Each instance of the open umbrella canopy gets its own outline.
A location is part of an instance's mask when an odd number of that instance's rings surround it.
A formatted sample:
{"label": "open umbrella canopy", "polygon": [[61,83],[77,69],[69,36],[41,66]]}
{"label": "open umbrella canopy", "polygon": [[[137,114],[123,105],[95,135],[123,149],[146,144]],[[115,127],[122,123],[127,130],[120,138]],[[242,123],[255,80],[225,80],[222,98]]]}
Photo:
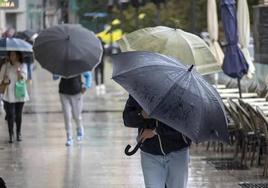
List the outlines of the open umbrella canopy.
{"label": "open umbrella canopy", "polygon": [[209,140],[219,140],[228,142],[228,135],[226,117],[222,101],[216,90],[208,83],[194,70],[190,69],[176,60],[161,54],[149,52],[126,52],[112,56],[113,72],[113,79],[129,92],[148,114],[152,118],[156,119],[183,133],[196,143]]}
{"label": "open umbrella canopy", "polygon": [[103,50],[100,40],[96,37],[94,33],[79,25],[73,24],[62,24],[43,30],[38,36],[35,40],[33,49],[35,57],[42,67],[54,74],[60,75],[66,77],[71,77],[78,74],[91,70],[100,63]]}
{"label": "open umbrella canopy", "polygon": [[35,39],[38,35],[37,33],[31,30],[26,30],[19,32],[15,33],[14,37],[15,36],[16,37],[27,41],[33,43]]}
{"label": "open umbrella canopy", "polygon": [[152,27],[141,29],[125,35],[122,38],[119,42],[120,47],[123,52],[128,51],[148,51],[160,53],[177,59],[184,64],[188,64],[189,65],[194,64],[198,72],[204,75],[221,71],[221,68],[215,57],[209,48],[203,40],[199,37],[193,34],[184,31],[180,29],[176,29],[162,26],[158,26],[156,27]]}
{"label": "open umbrella canopy", "polygon": [[27,52],[32,52],[32,45],[25,41],[21,39],[17,38],[12,38],[6,37],[4,38],[0,38],[0,52],[14,51]]}
{"label": "open umbrella canopy", "polygon": [[248,65],[245,58],[242,53],[238,46],[238,40],[237,21],[235,4],[235,0],[221,0],[221,16],[225,35],[228,45],[227,45],[223,64],[222,68],[223,68],[224,73],[233,78],[237,78],[241,79],[248,71]]}

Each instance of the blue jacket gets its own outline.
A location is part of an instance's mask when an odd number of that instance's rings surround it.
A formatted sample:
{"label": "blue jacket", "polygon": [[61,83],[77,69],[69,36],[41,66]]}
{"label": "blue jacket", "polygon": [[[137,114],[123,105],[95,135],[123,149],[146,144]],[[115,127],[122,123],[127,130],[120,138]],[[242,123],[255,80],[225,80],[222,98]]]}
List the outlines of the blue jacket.
{"label": "blue jacket", "polygon": [[123,114],[123,118],[125,126],[134,128],[138,128],[138,135],[143,128],[152,129],[156,129],[157,135],[152,138],[148,139],[142,144],[141,149],[143,151],[155,155],[165,155],[171,152],[179,150],[186,147],[190,146],[191,140],[177,131],[163,123],[158,121],[154,119],[144,119],[141,114],[142,109],[141,107],[132,96],[129,96],[128,100],[127,100]]}

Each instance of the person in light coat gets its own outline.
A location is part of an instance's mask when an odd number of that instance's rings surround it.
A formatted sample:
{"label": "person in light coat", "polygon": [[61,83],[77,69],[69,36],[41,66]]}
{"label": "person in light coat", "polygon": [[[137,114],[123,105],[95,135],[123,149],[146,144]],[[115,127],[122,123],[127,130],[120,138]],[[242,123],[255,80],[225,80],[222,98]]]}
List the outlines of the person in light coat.
{"label": "person in light coat", "polygon": [[18,80],[22,80],[26,81],[27,79],[27,65],[23,62],[22,57],[22,53],[17,51],[11,51],[9,52],[8,53],[8,59],[10,60],[1,67],[0,76],[0,83],[4,80],[8,80],[9,84],[3,94],[2,99],[4,103],[4,108],[6,112],[6,119],[8,123],[9,137],[9,143],[13,143],[14,139],[14,123],[16,123],[16,135],[17,141],[22,141],[21,134],[22,114],[24,103],[29,100],[29,96],[26,88],[25,92],[25,96],[23,97],[17,98],[15,94],[15,87],[16,83]]}

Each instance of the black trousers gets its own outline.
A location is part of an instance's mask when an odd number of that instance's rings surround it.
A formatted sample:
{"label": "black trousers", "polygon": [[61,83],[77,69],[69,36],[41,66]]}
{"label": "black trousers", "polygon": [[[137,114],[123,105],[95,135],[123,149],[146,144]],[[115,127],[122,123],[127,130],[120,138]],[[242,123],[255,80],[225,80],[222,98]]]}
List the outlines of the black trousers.
{"label": "black trousers", "polygon": [[14,122],[16,122],[16,132],[17,136],[20,135],[21,135],[21,127],[22,117],[22,113],[24,102],[9,103],[9,102],[4,101],[5,108],[7,121],[8,123],[9,136],[12,137],[14,134],[13,130],[14,128]]}
{"label": "black trousers", "polygon": [[95,69],[95,81],[96,85],[99,85],[104,83],[104,62],[101,62]]}

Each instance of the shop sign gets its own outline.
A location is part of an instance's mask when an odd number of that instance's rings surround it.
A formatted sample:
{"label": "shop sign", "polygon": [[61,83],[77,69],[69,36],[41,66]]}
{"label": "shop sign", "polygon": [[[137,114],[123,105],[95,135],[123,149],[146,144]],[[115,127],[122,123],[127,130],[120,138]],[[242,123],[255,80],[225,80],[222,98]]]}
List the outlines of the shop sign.
{"label": "shop sign", "polygon": [[0,9],[14,9],[18,8],[18,3],[19,5],[18,0],[0,0]]}

